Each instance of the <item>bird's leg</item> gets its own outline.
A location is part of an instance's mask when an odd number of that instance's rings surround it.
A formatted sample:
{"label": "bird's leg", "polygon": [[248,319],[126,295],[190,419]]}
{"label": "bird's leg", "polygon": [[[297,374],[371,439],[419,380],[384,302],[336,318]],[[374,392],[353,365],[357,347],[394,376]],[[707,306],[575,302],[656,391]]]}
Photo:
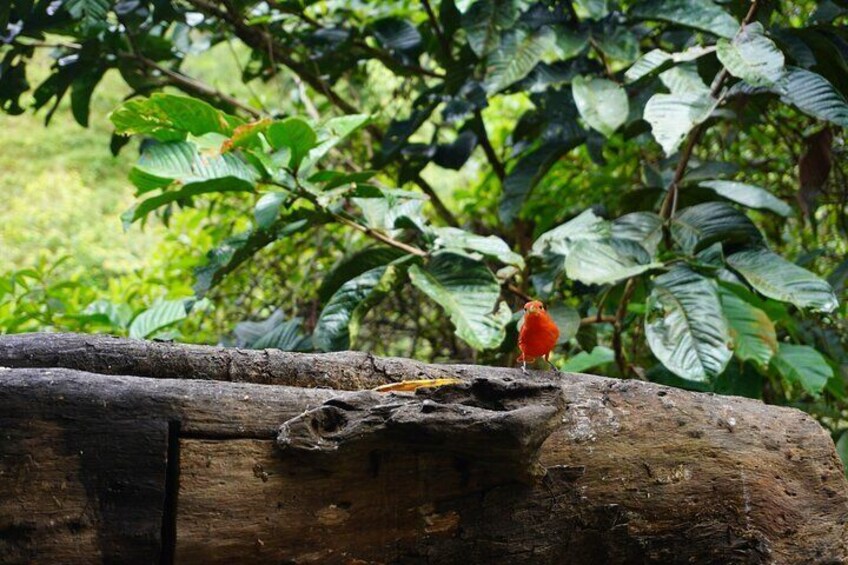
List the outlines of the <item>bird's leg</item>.
{"label": "bird's leg", "polygon": [[545,360],[556,373],[561,373],[561,372],[558,367],[557,367],[550,361],[549,356],[550,355],[546,355],[544,358]]}
{"label": "bird's leg", "polygon": [[526,361],[525,359],[522,363],[521,369],[524,374],[527,375],[529,374],[526,367]]}

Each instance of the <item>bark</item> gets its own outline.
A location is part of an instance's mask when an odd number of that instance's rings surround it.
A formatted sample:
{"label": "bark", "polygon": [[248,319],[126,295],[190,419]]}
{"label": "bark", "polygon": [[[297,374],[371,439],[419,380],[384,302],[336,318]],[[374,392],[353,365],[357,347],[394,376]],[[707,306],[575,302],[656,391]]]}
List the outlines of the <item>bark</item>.
{"label": "bark", "polygon": [[0,366],[17,368],[32,367],[61,367],[105,374],[146,376],[157,378],[189,378],[349,390],[365,389],[406,379],[454,376],[457,368],[426,364],[404,359],[380,358],[361,352],[345,352],[318,354],[291,353],[273,349],[253,350],[125,339],[104,335],[34,333],[3,336],[0,340]]}
{"label": "bark", "polygon": [[[740,398],[693,393],[652,384],[573,374],[523,377],[519,371],[486,367],[432,367],[391,359],[391,379],[430,375],[463,377],[461,385],[391,394],[214,381],[105,375],[62,368],[0,369],[0,562],[255,563],[424,563],[838,563],[848,561],[848,486],[831,439],[815,421],[801,412]],[[347,375],[355,382],[383,379],[372,363],[348,364],[349,355],[291,355],[292,364],[320,364],[327,375]],[[183,362],[189,350],[199,368],[203,349],[110,340],[126,353],[132,347],[149,358],[136,366],[150,368],[170,351]],[[38,343],[38,337],[0,337],[1,366],[20,361],[21,340]],[[76,360],[109,365],[81,348]],[[83,337],[47,338],[51,344]]]}

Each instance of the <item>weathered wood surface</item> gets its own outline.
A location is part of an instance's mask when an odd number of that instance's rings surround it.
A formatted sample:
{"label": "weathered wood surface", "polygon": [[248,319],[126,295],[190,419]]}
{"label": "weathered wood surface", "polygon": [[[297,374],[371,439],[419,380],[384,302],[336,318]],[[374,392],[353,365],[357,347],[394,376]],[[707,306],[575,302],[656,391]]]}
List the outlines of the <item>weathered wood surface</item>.
{"label": "weathered wood surface", "polygon": [[[580,375],[523,378],[518,371],[480,367],[438,368],[439,373],[461,373],[470,383],[448,389],[396,395],[236,383],[98,375],[65,369],[0,369],[0,562],[78,563],[102,561],[204,563],[258,562],[411,563],[840,563],[848,561],[848,487],[830,437],[806,414],[745,399],[692,393],[651,384]],[[454,415],[438,420],[443,433],[428,436],[426,426],[384,428],[400,405],[408,418],[416,413]],[[535,437],[527,446],[487,451],[485,428],[474,430],[475,422],[511,420],[493,437],[509,446],[516,437]],[[505,473],[505,461],[520,468],[541,466],[542,474]],[[293,449],[281,449],[287,438],[300,438]],[[308,442],[327,447],[308,454]],[[419,364],[412,364],[408,377],[419,376]]]}
{"label": "weathered wood surface", "polygon": [[359,390],[407,379],[456,376],[457,367],[425,364],[405,359],[383,358],[360,352],[342,352],[319,354],[292,353],[272,349],[253,350],[126,339],[105,335],[33,333],[3,336],[0,340],[0,366],[18,368],[61,367],[103,374],[146,376],[156,378],[188,378],[350,390]]}

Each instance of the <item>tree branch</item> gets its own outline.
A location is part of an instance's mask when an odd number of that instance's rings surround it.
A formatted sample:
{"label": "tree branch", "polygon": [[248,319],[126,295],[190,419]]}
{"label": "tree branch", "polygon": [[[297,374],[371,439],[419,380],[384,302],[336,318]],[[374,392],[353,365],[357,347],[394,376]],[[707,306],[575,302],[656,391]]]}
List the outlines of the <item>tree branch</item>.
{"label": "tree branch", "polygon": [[[673,216],[676,210],[680,182],[684,176],[695,146],[706,128],[706,122],[701,122],[690,132],[666,194],[660,209],[661,218],[667,219]],[[723,68],[714,80],[710,93],[711,98],[717,98],[729,74],[727,69]],[[740,29],[752,21],[756,14],[759,0],[752,0],[751,5],[741,24]]]}
{"label": "tree branch", "polygon": [[139,54],[134,54],[126,53],[121,56],[137,61],[146,67],[157,71],[169,79],[170,82],[181,89],[204,97],[211,97],[216,98],[229,105],[239,109],[248,114],[254,118],[259,118],[264,115],[261,111],[245,104],[239,100],[216,89],[202,82],[178,72],[167,68]]}
{"label": "tree branch", "polygon": [[487,158],[499,180],[503,182],[506,175],[505,169],[503,164],[499,159],[490,141],[482,115],[481,110],[476,110],[474,118],[475,129],[479,137],[481,145]]}

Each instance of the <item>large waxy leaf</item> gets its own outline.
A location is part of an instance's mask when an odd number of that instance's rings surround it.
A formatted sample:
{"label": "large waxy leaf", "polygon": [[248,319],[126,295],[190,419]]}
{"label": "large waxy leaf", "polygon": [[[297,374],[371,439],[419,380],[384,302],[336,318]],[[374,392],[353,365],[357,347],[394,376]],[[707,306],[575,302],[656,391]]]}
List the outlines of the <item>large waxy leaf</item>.
{"label": "large waxy leaf", "polygon": [[300,176],[307,176],[312,167],[332,149],[343,142],[355,132],[366,125],[370,121],[370,116],[366,114],[352,114],[329,119],[315,129],[317,136],[317,145],[310,150],[300,166],[299,172]]}
{"label": "large waxy leaf", "polygon": [[709,202],[685,208],[672,219],[671,232],[675,240],[687,254],[694,254],[717,242],[734,242],[753,243],[763,240],[760,232],[747,216],[729,204],[722,202]]}
{"label": "large waxy leaf", "polygon": [[800,308],[812,308],[826,312],[832,312],[838,304],[832,289],[827,282],[809,271],[786,260],[765,248],[754,248],[735,253],[727,257],[727,264],[742,276],[757,291],[770,298],[793,304]]}
{"label": "large waxy leaf", "polygon": [[733,17],[710,0],[647,0],[634,3],[629,13],[630,17],[652,20],[666,21],[708,32],[726,38],[733,38],[740,26]]}
{"label": "large waxy leaf", "polygon": [[187,312],[186,301],[182,300],[157,300],[150,308],[142,312],[134,318],[129,328],[129,337],[135,339],[143,339],[151,336],[159,331],[180,321],[186,318]]}
{"label": "large waxy leaf", "polygon": [[476,349],[490,349],[496,347],[503,341],[505,334],[505,326],[511,318],[511,313],[505,303],[498,304],[501,289],[496,278],[484,264],[466,256],[450,252],[440,252],[435,254],[426,266],[411,265],[409,272],[412,283],[434,301],[440,304],[449,316],[456,329],[457,336]]}
{"label": "large waxy leaf", "polygon": [[504,35],[499,49],[490,55],[487,65],[487,71],[485,84],[487,92],[494,93],[503,90],[528,75],[546,52],[555,46],[555,34],[549,27],[544,27],[532,32],[528,32],[520,28],[512,29]]}
{"label": "large waxy leaf", "polygon": [[702,93],[654,94],[646,105],[644,112],[644,118],[651,126],[654,137],[661,146],[667,156],[672,155],[693,127],[707,119],[715,108],[718,101]]}
{"label": "large waxy leaf", "polygon": [[196,184],[212,185],[222,190],[252,190],[259,174],[249,165],[232,153],[218,154],[209,154],[201,153],[196,145],[190,142],[172,142],[153,145],[146,149],[130,173],[130,179],[141,193],[157,189],[164,189],[176,182],[183,188],[189,188]]}
{"label": "large waxy leaf", "polygon": [[582,76],[578,76],[573,79],[572,84],[573,97],[579,113],[589,126],[609,137],[628,119],[629,107],[627,94],[621,86],[607,79],[595,78],[586,78]]}
{"label": "large waxy leaf", "polygon": [[715,47],[709,47],[695,46],[678,53],[668,53],[660,49],[654,49],[643,55],[625,72],[625,80],[628,82],[634,82],[656,71],[665,69],[673,63],[679,63],[692,61],[715,50]]}
{"label": "large waxy leaf", "polygon": [[68,0],[63,4],[73,18],[81,21],[84,30],[90,30],[106,23],[107,15],[112,3],[112,0]]}
{"label": "large waxy leaf", "polygon": [[580,373],[598,366],[614,362],[615,358],[614,351],[608,347],[602,346],[596,346],[589,352],[583,351],[568,359],[560,369],[566,372]]}
{"label": "large waxy leaf", "polygon": [[612,232],[609,222],[596,215],[591,209],[587,209],[579,215],[572,219],[541,235],[534,243],[531,250],[532,254],[541,257],[548,253],[553,253],[565,257],[570,251],[575,242],[586,239],[595,240],[606,238],[610,236]]}
{"label": "large waxy leaf", "polygon": [[332,270],[323,280],[318,291],[318,296],[322,302],[326,303],[343,284],[371,269],[386,265],[404,256],[404,252],[395,248],[377,246],[364,249],[346,257],[338,264]]}
{"label": "large waxy leaf", "polygon": [[414,51],[420,47],[422,38],[420,33],[417,28],[408,21],[398,18],[385,18],[377,21],[373,25],[374,35],[380,43],[382,47],[390,51]]}
{"label": "large waxy leaf", "polygon": [[296,170],[311,149],[315,147],[317,140],[316,132],[306,121],[296,117],[292,117],[272,124],[266,129],[266,136],[268,141],[275,150],[286,148],[290,151],[290,159],[289,166]]}
{"label": "large waxy leaf", "polygon": [[692,95],[693,94],[709,96],[710,89],[704,82],[699,73],[695,64],[685,64],[675,66],[659,74],[660,80],[672,94]]}
{"label": "large waxy leaf", "polygon": [[398,280],[399,267],[392,265],[385,265],[371,269],[356,277],[345,282],[332,296],[321,312],[313,336],[314,343],[317,348],[326,351],[333,351],[349,349],[362,317],[378,302],[385,296]]}
{"label": "large waxy leaf", "polygon": [[807,392],[816,396],[820,394],[827,382],[833,375],[833,370],[822,355],[815,349],[809,346],[784,343],[780,343],[778,353],[771,359],[772,366],[788,381],[798,384]]}
{"label": "large waxy leaf", "polygon": [[462,16],[462,25],[467,34],[469,45],[476,55],[482,58],[497,49],[500,43],[500,36],[501,30],[510,27],[518,16],[514,0],[476,0]]}
{"label": "large waxy leaf", "polygon": [[801,68],[789,67],[783,77],[776,83],[772,89],[779,94],[784,102],[794,105],[807,114],[820,119],[829,121],[843,127],[848,127],[848,103],[845,98],[828,80],[816,73]]}
{"label": "large waxy leaf", "polygon": [[658,214],[651,212],[634,212],[615,219],[612,224],[612,236],[617,239],[624,239],[636,242],[648,251],[651,256],[655,255],[662,238],[662,230],[663,220]]}
{"label": "large waxy leaf", "polygon": [[584,240],[575,242],[565,261],[566,275],[571,279],[578,280],[586,284],[611,284],[662,266],[662,263],[652,263],[650,255],[642,246],[633,241],[625,239],[603,239],[599,240]]}
{"label": "large waxy leaf", "polygon": [[161,141],[185,140],[187,134],[198,136],[210,133],[217,133],[228,136],[232,135],[236,127],[243,124],[243,120],[227,114],[198,99],[168,94],[157,93],[148,98],[133,99],[126,102],[110,114],[110,118],[118,134],[127,135],[149,135]]}
{"label": "large waxy leaf", "polygon": [[234,331],[237,338],[237,346],[255,349],[273,348],[285,351],[308,351],[311,347],[311,338],[302,334],[301,328],[302,319],[297,317],[287,320],[281,310],[276,310],[265,320],[258,322],[247,321],[237,324]]}
{"label": "large waxy leaf", "polygon": [[721,180],[711,180],[699,183],[700,187],[708,188],[724,198],[738,203],[750,208],[772,211],[780,216],[787,217],[792,215],[792,208],[787,204],[763,188],[741,182]]}
{"label": "large waxy leaf", "polygon": [[458,228],[448,227],[433,228],[433,233],[437,236],[434,245],[439,248],[458,250],[481,254],[486,257],[494,259],[506,264],[515,266],[520,269],[524,269],[524,261],[521,255],[512,251],[506,242],[494,235],[488,236],[477,235]]}
{"label": "large waxy leaf", "polygon": [[732,40],[720,39],[717,44],[717,56],[730,74],[744,80],[749,84],[755,86],[768,86],[779,80],[783,74],[784,56],[775,43],[765,36],[762,25],[757,22],[745,26]]}
{"label": "large waxy leaf", "polygon": [[174,202],[188,202],[192,197],[212,193],[235,192],[249,191],[251,189],[235,185],[220,185],[211,181],[195,183],[178,190],[169,190],[155,196],[145,199],[124,212],[121,217],[124,228],[128,230],[131,224],[145,217],[155,210]]}
{"label": "large waxy leaf", "polygon": [[723,287],[719,287],[719,292],[724,313],[729,325],[730,334],[733,340],[735,356],[744,361],[750,360],[765,370],[778,347],[777,338],[774,325],[765,312],[742,299],[735,293]]}
{"label": "large waxy leaf", "polygon": [[582,143],[583,138],[575,136],[567,141],[549,142],[522,157],[505,178],[503,186],[503,194],[499,208],[499,214],[502,221],[506,224],[511,224],[518,215],[526,199],[532,190],[544,177],[550,169],[562,156]]}
{"label": "large waxy leaf", "polygon": [[669,272],[655,279],[646,306],[645,335],[652,352],[669,370],[684,379],[701,382],[709,381],[723,371],[732,355],[728,345],[730,338],[726,321],[724,317],[715,282],[705,278],[684,266],[676,266]]}
{"label": "large waxy leaf", "polygon": [[557,344],[563,344],[575,337],[580,328],[581,318],[579,313],[576,309],[561,303],[558,303],[548,308],[548,313],[559,329],[559,336],[557,340]]}

